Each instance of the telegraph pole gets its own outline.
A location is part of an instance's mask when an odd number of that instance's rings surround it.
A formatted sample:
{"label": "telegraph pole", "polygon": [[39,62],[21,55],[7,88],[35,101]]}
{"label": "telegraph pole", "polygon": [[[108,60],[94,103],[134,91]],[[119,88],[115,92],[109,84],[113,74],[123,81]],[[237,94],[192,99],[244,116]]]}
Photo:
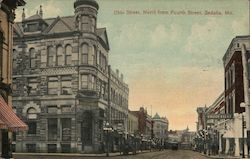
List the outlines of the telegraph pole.
{"label": "telegraph pole", "polygon": [[[247,135],[247,139],[249,139],[250,138],[249,134],[250,128],[250,111],[249,94],[249,85],[248,76],[249,78],[248,70],[247,53],[245,44],[242,44],[242,59],[243,71],[244,93],[245,110],[246,116],[245,114],[246,118],[246,123]],[[250,146],[248,141],[248,147]],[[244,150],[244,147],[243,148]]]}

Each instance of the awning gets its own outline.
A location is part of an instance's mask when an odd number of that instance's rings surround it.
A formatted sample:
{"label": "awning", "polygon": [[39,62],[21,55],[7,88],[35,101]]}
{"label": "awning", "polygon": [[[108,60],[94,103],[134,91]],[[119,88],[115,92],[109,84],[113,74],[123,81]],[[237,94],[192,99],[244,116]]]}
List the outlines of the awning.
{"label": "awning", "polygon": [[13,111],[11,106],[7,104],[3,98],[1,96],[0,99],[0,119],[7,128],[8,129],[12,131],[23,131],[28,130],[28,126],[22,121],[21,120]]}
{"label": "awning", "polygon": [[0,122],[0,129],[6,129],[7,127],[1,119]]}

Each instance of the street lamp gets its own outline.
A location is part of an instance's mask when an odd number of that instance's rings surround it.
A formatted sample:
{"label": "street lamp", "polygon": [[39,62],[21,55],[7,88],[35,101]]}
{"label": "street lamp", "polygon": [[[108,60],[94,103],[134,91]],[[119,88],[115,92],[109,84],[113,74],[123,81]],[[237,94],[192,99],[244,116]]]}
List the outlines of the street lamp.
{"label": "street lamp", "polygon": [[140,149],[141,147],[141,153],[142,151],[143,147],[142,149],[143,143],[143,134],[141,134],[140,138],[141,136],[141,144]]}
{"label": "street lamp", "polygon": [[106,152],[106,156],[109,157],[109,146],[110,148],[109,143],[109,138],[110,132],[114,131],[113,130],[111,126],[110,126],[108,122],[107,122],[104,128],[103,129],[106,134],[106,146],[107,144],[106,150],[107,148]]}

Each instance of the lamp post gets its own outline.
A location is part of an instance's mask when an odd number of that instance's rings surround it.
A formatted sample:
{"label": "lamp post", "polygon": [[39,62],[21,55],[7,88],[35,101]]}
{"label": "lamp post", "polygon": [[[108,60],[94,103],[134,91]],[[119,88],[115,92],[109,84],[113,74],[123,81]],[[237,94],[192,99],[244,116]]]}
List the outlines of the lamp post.
{"label": "lamp post", "polygon": [[142,149],[143,143],[143,134],[141,134],[140,138],[141,136],[141,144],[140,149],[141,147],[141,153],[143,151],[143,147]]}
{"label": "lamp post", "polygon": [[110,132],[114,131],[113,130],[111,126],[110,126],[108,122],[107,122],[104,128],[103,129],[106,134],[106,156],[109,157],[109,146],[110,148],[109,143],[109,138]]}

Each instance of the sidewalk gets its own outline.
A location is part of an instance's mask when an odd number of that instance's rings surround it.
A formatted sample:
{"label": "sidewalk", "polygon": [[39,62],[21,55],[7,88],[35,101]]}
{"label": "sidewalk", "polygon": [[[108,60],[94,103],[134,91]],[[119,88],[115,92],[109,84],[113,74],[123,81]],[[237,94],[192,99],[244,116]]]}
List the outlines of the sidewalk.
{"label": "sidewalk", "polygon": [[242,157],[233,156],[219,155],[214,156],[210,155],[211,156],[201,153],[200,152],[201,155],[209,158],[218,159],[239,159]]}
{"label": "sidewalk", "polygon": [[[106,157],[106,153],[98,154],[88,154],[72,153],[13,153],[13,155],[24,156],[72,156],[77,157],[75,156],[84,157]],[[116,152],[114,153],[109,153],[109,157],[111,157],[120,156],[124,154],[122,153],[121,155],[120,152]],[[140,152],[142,151],[137,151],[137,153],[135,154],[147,153],[151,151],[147,150],[143,150],[145,151]],[[127,155],[132,155],[132,152],[131,152]],[[151,152],[153,152],[152,150]]]}

